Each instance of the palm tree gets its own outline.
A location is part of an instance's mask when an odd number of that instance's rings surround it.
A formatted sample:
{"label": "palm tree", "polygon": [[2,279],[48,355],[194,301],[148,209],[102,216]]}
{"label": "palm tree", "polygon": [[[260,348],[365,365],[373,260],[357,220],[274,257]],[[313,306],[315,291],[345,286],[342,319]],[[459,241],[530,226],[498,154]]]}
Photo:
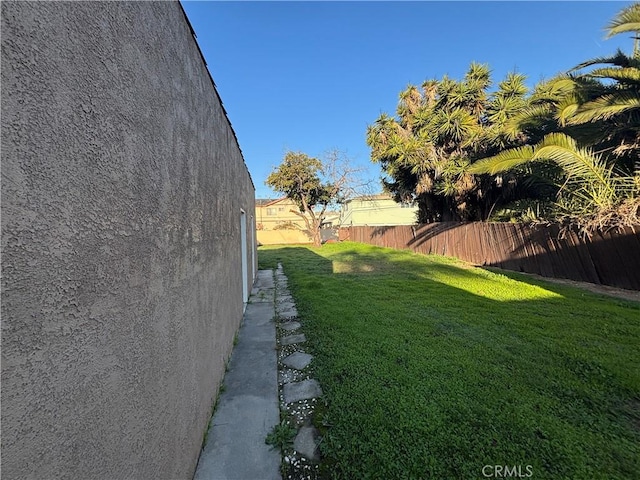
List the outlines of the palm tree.
{"label": "palm tree", "polygon": [[[636,47],[632,58],[619,51],[614,56],[594,59],[581,63],[568,73],[538,86],[529,101],[529,105],[513,117],[507,128],[510,137],[525,136],[528,144],[478,161],[469,169],[473,173],[502,174],[532,162],[551,161],[563,170],[563,181],[558,185],[557,212],[575,218],[595,218],[607,212],[623,209],[627,211],[632,222],[637,222],[640,190],[640,59]],[[608,36],[628,31],[640,32],[640,3],[623,10],[609,25]],[[596,65],[606,65],[581,73],[577,72]]]}
{"label": "palm tree", "polygon": [[510,138],[505,129],[506,123],[524,103],[527,91],[524,75],[510,74],[499,86],[498,91],[491,95],[487,92],[491,85],[490,71],[487,65],[472,63],[463,80],[457,81],[446,76],[439,80],[424,81],[421,89],[411,85],[401,93],[396,118],[383,114],[367,129],[367,142],[371,149],[371,161],[380,164],[387,177],[382,185],[399,200],[414,199],[419,205],[419,222],[454,220],[473,220],[485,218],[504,192],[513,192],[513,184],[507,182],[503,188],[491,183],[490,179],[473,175],[467,169],[476,158],[496,153],[500,148],[519,144]]}
{"label": "palm tree", "polygon": [[[569,97],[560,108],[557,116],[561,125],[586,127],[578,131],[592,131],[591,144],[598,150],[611,150],[611,160],[616,162],[622,169],[631,172],[640,152],[640,58],[627,57],[619,50],[614,57],[606,58],[598,58],[582,63],[573,69],[577,71],[595,65],[606,65],[581,74],[578,78],[582,79],[585,85],[591,80],[590,89],[583,88],[583,94]],[[640,167],[636,164],[636,170]]]}
{"label": "palm tree", "polygon": [[639,53],[638,46],[638,33],[640,30],[640,4],[636,3],[629,6],[620,11],[611,21],[606,28],[608,30],[606,38],[610,38],[616,35],[627,32],[634,32],[634,47],[633,56],[637,57]]}
{"label": "palm tree", "polygon": [[564,133],[553,133],[548,135],[540,142],[534,146],[528,145],[504,151],[492,157],[478,161],[471,168],[472,172],[494,174],[510,170],[530,162],[550,161],[558,165],[563,171],[565,175],[560,193],[566,204],[579,204],[585,209],[581,213],[585,213],[591,205],[605,209],[613,207],[634,190],[633,178],[619,173],[614,167],[606,162],[602,155],[596,154],[590,149],[580,147],[574,139]]}

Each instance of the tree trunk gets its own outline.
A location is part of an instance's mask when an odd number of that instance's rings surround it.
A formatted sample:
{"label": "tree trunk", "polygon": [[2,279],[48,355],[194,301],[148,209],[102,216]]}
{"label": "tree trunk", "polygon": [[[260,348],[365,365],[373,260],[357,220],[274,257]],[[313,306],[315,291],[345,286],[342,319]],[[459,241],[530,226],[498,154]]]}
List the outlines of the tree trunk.
{"label": "tree trunk", "polygon": [[313,243],[314,246],[318,247],[322,245],[321,236],[321,220],[319,219],[314,219],[312,226]]}
{"label": "tree trunk", "polygon": [[321,237],[321,233],[319,228],[316,228],[313,233],[313,245],[317,247],[321,246],[322,244]]}

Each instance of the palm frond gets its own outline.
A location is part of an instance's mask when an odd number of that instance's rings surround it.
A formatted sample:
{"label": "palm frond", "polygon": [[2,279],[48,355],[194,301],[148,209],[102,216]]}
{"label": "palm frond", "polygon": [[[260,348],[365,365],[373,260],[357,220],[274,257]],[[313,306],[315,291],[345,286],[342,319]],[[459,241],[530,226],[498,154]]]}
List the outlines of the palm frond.
{"label": "palm frond", "polygon": [[609,38],[618,34],[626,32],[636,32],[640,31],[640,4],[636,3],[621,10],[611,22],[606,26],[607,32],[606,38]]}
{"label": "palm frond", "polygon": [[572,68],[569,72],[573,72],[593,65],[602,64],[609,64],[620,67],[625,67],[636,66],[634,60],[619,49],[618,49],[614,55],[609,57],[599,57],[592,59],[586,61]]}
{"label": "palm frond", "polygon": [[462,142],[471,135],[479,127],[474,117],[463,109],[458,108],[448,111],[441,111],[438,117],[439,123],[437,132],[441,139],[451,139],[456,142]]}
{"label": "palm frond", "polygon": [[545,120],[553,117],[553,109],[552,105],[548,103],[533,105],[523,108],[510,119],[509,123],[513,123],[514,126],[526,125],[528,124],[535,123],[540,120]]}
{"label": "palm frond", "polygon": [[578,185],[579,188],[571,189],[581,195],[587,195],[600,201],[604,201],[612,196],[614,192],[611,180],[612,170],[603,160],[601,156],[593,154],[589,149],[579,147],[574,139],[562,133],[553,133],[544,137],[542,141],[534,147],[526,146],[504,151],[495,156],[477,161],[469,168],[469,172],[479,174],[483,173],[494,174],[510,170],[531,161],[551,161],[560,166],[567,176],[567,180]]}
{"label": "palm frond", "polygon": [[567,117],[566,122],[568,124],[575,125],[605,119],[611,118],[623,112],[635,109],[640,108],[640,95],[634,91],[622,91],[614,94],[604,95],[590,102],[585,103],[578,108],[573,115]]}
{"label": "palm frond", "polygon": [[516,138],[523,132],[543,128],[547,125],[551,124],[555,125],[554,114],[554,106],[550,103],[540,103],[534,105],[524,106],[518,109],[516,113],[508,117],[504,123],[503,128],[504,133],[512,140]]}
{"label": "palm frond", "polygon": [[487,116],[491,124],[503,123],[518,113],[522,111],[526,103],[524,99],[514,96],[496,96],[492,101],[486,110]]}
{"label": "palm frond", "polygon": [[533,146],[526,145],[524,146],[504,151],[492,157],[485,158],[477,161],[468,168],[469,173],[480,174],[489,174],[494,175],[501,172],[507,171],[532,160],[535,151]]}
{"label": "palm frond", "polygon": [[603,160],[601,156],[593,154],[589,149],[579,147],[574,139],[563,133],[553,133],[546,136],[535,148],[533,160],[551,160],[560,166],[570,178],[572,177],[577,179],[581,182],[586,182],[599,185],[609,190],[612,189],[610,180],[611,176],[611,168]]}
{"label": "palm frond", "polygon": [[509,72],[503,81],[498,84],[498,90],[495,95],[497,97],[523,97],[528,92],[528,88],[526,85],[526,76],[522,74],[514,72]]}
{"label": "palm frond", "polygon": [[591,77],[612,79],[622,83],[631,83],[636,84],[640,83],[640,69],[632,67],[621,68],[603,67],[605,68],[594,69],[585,76]]}
{"label": "palm frond", "polygon": [[562,126],[566,125],[569,119],[573,117],[578,110],[580,106],[580,97],[576,94],[572,93],[565,96],[558,104],[556,110],[555,117]]}
{"label": "palm frond", "polygon": [[472,84],[476,89],[484,91],[491,85],[491,80],[490,75],[491,71],[488,64],[480,64],[476,62],[472,62],[469,67],[464,79],[465,83]]}

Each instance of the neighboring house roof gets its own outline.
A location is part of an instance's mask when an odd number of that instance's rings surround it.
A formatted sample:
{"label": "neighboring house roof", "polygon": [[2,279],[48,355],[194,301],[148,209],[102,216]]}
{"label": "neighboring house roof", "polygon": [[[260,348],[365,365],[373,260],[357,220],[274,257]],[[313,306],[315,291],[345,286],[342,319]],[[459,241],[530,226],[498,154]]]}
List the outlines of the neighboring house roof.
{"label": "neighboring house roof", "polygon": [[363,201],[386,200],[392,200],[394,199],[390,196],[392,195],[381,193],[383,194],[365,195],[351,198],[345,201],[344,203],[349,203],[353,201]]}
{"label": "neighboring house roof", "polygon": [[[284,203],[296,206],[295,202],[287,197],[283,197],[278,199],[256,199],[255,202],[256,207],[268,207],[280,203]],[[328,215],[334,214],[338,215],[340,213],[337,211],[329,210],[325,212],[327,216]]]}
{"label": "neighboring house roof", "polygon": [[282,197],[284,198],[276,199],[256,199],[255,201],[255,205],[258,206],[267,206],[285,198],[287,197]]}

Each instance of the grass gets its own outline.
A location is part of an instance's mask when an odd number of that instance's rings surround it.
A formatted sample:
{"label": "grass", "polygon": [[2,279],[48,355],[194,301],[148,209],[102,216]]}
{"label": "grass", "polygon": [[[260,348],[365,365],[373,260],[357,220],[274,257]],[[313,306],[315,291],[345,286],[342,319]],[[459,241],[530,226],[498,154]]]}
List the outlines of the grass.
{"label": "grass", "polygon": [[279,449],[281,452],[288,448],[292,447],[297,430],[294,426],[290,425],[286,420],[282,420],[279,424],[275,425],[271,431],[267,436],[265,440],[265,443]]}
{"label": "grass", "polygon": [[226,390],[226,385],[221,382],[216,396],[213,401],[209,411],[208,420],[203,436],[201,444],[201,449],[202,451],[205,447],[208,439],[208,435],[210,430],[211,424],[211,420],[213,416],[217,409],[219,403],[220,397]]}
{"label": "grass", "polygon": [[523,476],[531,472],[534,479],[639,479],[640,432],[640,303],[614,299],[570,287],[539,281],[513,273],[499,274],[443,257],[420,255],[348,242],[317,247],[261,247],[259,251],[260,269],[273,268],[282,263],[308,339],[307,347],[314,356],[314,376],[321,382],[326,402],[322,423],[328,425],[321,445],[324,475],[332,478],[383,479],[426,478],[453,479],[483,478],[484,465],[519,466]]}

